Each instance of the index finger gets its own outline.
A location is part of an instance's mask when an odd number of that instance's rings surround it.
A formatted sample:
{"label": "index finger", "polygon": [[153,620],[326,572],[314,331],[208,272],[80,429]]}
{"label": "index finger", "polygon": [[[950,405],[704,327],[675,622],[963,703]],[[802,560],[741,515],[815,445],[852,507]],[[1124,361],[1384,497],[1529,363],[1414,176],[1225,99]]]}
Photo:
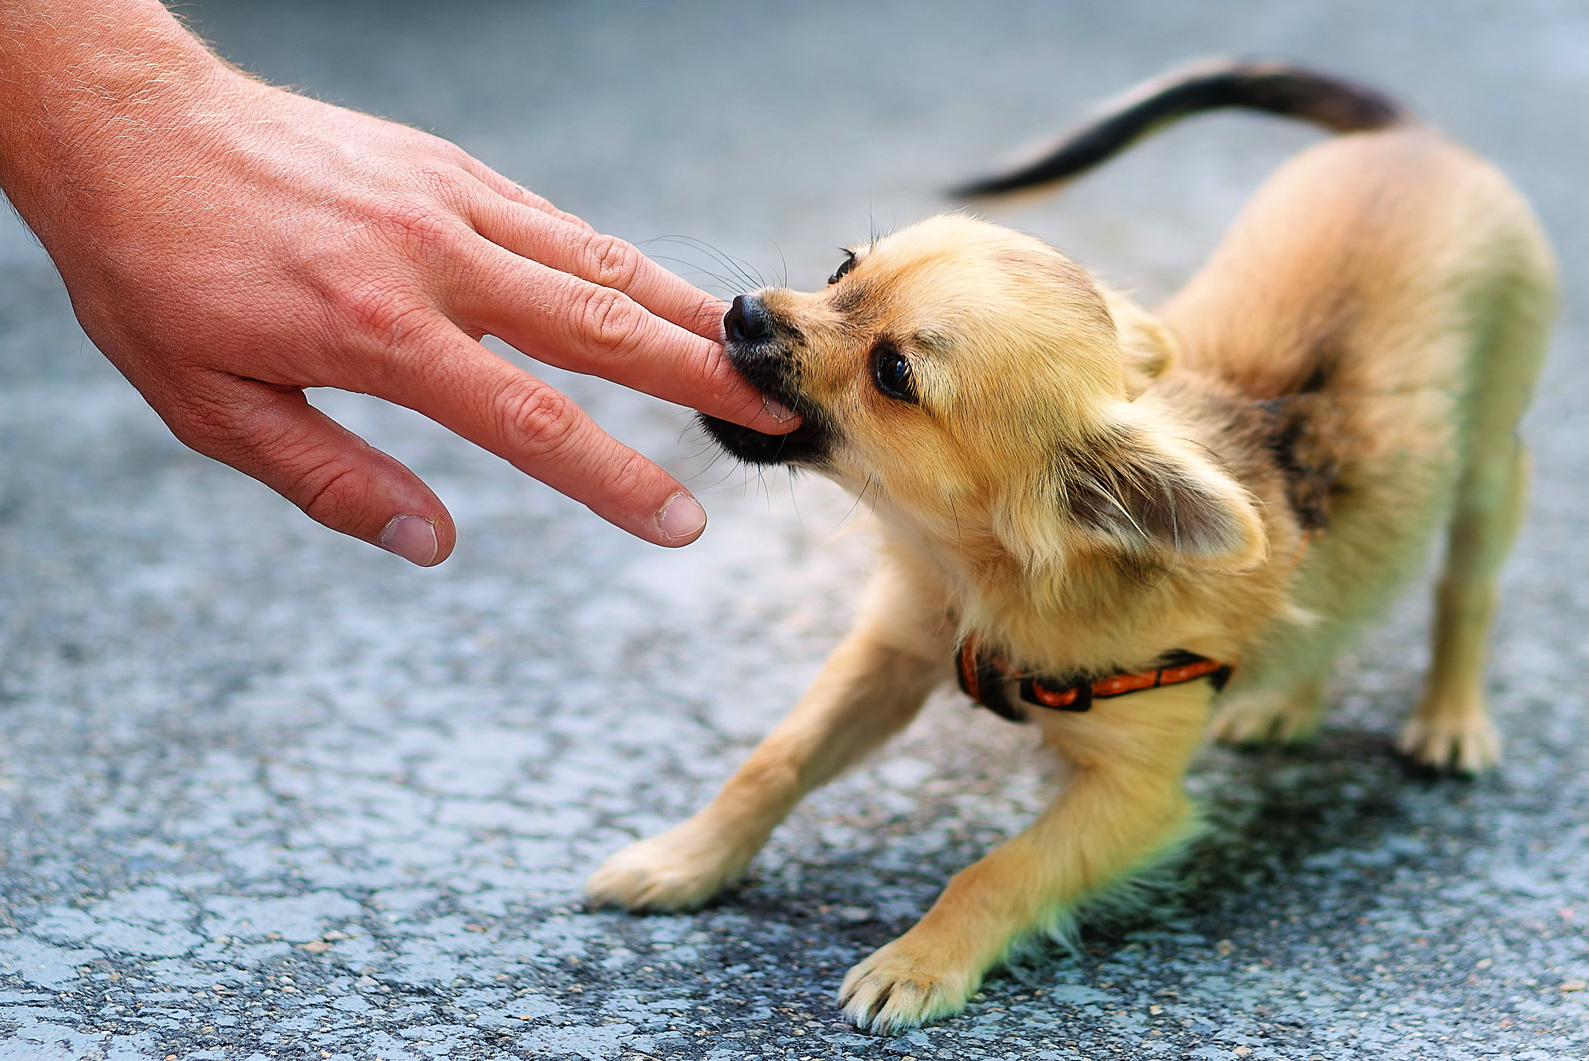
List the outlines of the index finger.
{"label": "index finger", "polygon": [[602,285],[481,240],[440,300],[447,316],[472,328],[498,336],[529,356],[560,368],[601,377],[768,434],[782,434],[799,426],[799,417],[752,386],[732,364],[720,343],[709,341],[646,311],[639,302],[614,287]]}

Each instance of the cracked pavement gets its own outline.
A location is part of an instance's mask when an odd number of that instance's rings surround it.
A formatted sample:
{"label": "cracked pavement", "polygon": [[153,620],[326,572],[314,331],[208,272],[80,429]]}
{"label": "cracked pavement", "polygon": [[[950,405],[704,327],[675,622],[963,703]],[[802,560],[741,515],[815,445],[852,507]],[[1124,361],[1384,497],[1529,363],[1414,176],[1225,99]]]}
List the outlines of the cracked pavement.
{"label": "cracked pavement", "polygon": [[[1583,719],[1589,664],[1586,312],[1589,14],[1572,3],[1046,4],[588,5],[238,2],[184,8],[227,56],[271,79],[431,129],[723,295],[748,285],[741,270],[815,287],[848,243],[946,206],[934,191],[1067,124],[1088,104],[1192,54],[1288,54],[1383,85],[1506,169],[1538,206],[1563,261],[1564,315],[1529,430],[1538,469],[1531,517],[1509,569],[1489,681],[1508,760],[1480,782],[1432,781],[1405,771],[1388,747],[1426,663],[1424,594],[1414,593],[1341,665],[1323,738],[1302,751],[1204,752],[1191,778],[1212,829],[1150,914],[1088,928],[1076,953],[1051,948],[992,978],[963,1015],[895,1039],[868,1037],[840,1021],[832,998],[844,969],[919,917],[948,876],[1033,816],[1049,782],[1030,735],[945,694],[895,746],[800,807],[737,889],[697,915],[637,917],[583,910],[579,885],[604,855],[693,811],[799,693],[842,630],[870,548],[865,515],[826,483],[744,471],[714,458],[683,412],[597,382],[555,374],[606,426],[687,477],[713,514],[706,538],[676,554],[644,546],[410,413],[344,394],[314,400],[427,477],[459,519],[460,547],[444,567],[426,572],[320,529],[258,485],[183,449],[86,342],[47,259],[13,219],[0,223],[0,703],[0,1058],[789,1058],[1560,1058],[1589,1056],[1589,750]],[[1319,134],[1258,116],[1189,121],[1060,195],[996,211],[1151,300],[1174,289],[1268,170]]]}

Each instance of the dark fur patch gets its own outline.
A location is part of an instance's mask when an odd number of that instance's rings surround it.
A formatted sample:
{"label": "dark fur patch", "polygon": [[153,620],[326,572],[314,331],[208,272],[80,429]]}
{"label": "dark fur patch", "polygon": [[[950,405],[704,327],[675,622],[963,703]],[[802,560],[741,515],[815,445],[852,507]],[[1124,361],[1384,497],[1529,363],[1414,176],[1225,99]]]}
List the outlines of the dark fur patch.
{"label": "dark fur patch", "polygon": [[1329,498],[1341,470],[1333,440],[1339,436],[1340,411],[1327,395],[1316,393],[1302,393],[1257,403],[1268,419],[1267,436],[1274,459],[1285,480],[1288,500],[1303,529],[1318,530],[1329,526]]}
{"label": "dark fur patch", "polygon": [[770,435],[701,413],[698,419],[703,429],[730,455],[746,463],[764,465],[780,464],[819,467],[824,464],[832,447],[832,433],[825,419],[809,408],[802,408],[802,425],[785,435]]}
{"label": "dark fur patch", "polygon": [[1297,394],[1314,394],[1324,390],[1329,378],[1329,373],[1325,364],[1318,364],[1309,376],[1297,390]]}

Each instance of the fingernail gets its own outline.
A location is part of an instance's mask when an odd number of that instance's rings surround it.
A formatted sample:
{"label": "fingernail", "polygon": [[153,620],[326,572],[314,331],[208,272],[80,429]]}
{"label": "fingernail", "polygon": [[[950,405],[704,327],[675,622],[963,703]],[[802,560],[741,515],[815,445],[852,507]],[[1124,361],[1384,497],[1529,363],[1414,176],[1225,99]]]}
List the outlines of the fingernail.
{"label": "fingernail", "polygon": [[421,567],[430,566],[435,559],[439,546],[434,523],[418,515],[400,515],[395,517],[385,526],[378,539],[378,544],[383,548]]}
{"label": "fingernail", "polygon": [[658,513],[657,524],[664,538],[670,541],[693,538],[703,529],[706,523],[706,515],[701,505],[689,494],[681,492],[672,496]]}
{"label": "fingernail", "polygon": [[766,397],[763,404],[763,411],[780,423],[787,422],[795,417],[795,412],[780,402]]}

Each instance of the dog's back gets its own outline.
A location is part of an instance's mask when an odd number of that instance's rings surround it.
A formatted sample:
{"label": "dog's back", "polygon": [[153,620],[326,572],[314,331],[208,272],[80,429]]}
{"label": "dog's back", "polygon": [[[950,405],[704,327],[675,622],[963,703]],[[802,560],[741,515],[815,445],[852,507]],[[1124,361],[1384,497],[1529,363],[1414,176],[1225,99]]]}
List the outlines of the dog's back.
{"label": "dog's back", "polygon": [[[1226,736],[1245,741],[1276,725],[1290,737],[1308,734],[1329,664],[1348,638],[1423,564],[1431,534],[1455,505],[1452,561],[1467,570],[1447,572],[1445,596],[1473,596],[1462,587],[1489,582],[1511,536],[1521,507],[1522,458],[1514,435],[1542,361],[1552,301],[1552,270],[1548,249],[1525,203],[1494,169],[1426,128],[1411,126],[1335,139],[1299,156],[1269,181],[1201,272],[1163,310],[1163,320],[1181,338],[1186,369],[1215,375],[1271,406],[1286,423],[1280,441],[1308,438],[1311,450],[1301,468],[1328,467],[1331,478],[1321,514],[1329,533],[1316,535],[1297,573],[1294,601],[1315,618],[1312,626],[1281,624],[1253,655],[1218,724]],[[1487,623],[1490,592],[1454,603],[1443,622],[1454,629],[1436,640],[1450,644],[1458,626]],[[1430,749],[1473,770],[1493,758],[1494,740],[1486,731],[1465,747]],[[1482,645],[1461,637],[1446,655],[1482,659]]]}
{"label": "dog's back", "polygon": [[1500,173],[1371,88],[1282,64],[1214,61],[1182,68],[1125,95],[1030,162],[962,189],[967,195],[999,194],[1068,180],[1169,121],[1215,107],[1252,108],[1300,118],[1345,133],[1290,160],[1254,197],[1208,262],[1159,313],[1180,344],[1179,365],[1160,384],[1172,388],[1187,374],[1219,381],[1238,403],[1255,403],[1273,422],[1269,431],[1230,436],[1272,446],[1312,535],[1298,562],[1292,598],[1298,608],[1245,657],[1215,727],[1228,740],[1309,736],[1330,665],[1349,637],[1422,565],[1432,532],[1453,515],[1429,691],[1403,738],[1403,748],[1430,764],[1476,770],[1494,761],[1496,742],[1481,709],[1483,640],[1493,606],[1493,577],[1520,519],[1526,470],[1515,432],[1538,373],[1553,305],[1554,269],[1547,244],[1527,204]]}

